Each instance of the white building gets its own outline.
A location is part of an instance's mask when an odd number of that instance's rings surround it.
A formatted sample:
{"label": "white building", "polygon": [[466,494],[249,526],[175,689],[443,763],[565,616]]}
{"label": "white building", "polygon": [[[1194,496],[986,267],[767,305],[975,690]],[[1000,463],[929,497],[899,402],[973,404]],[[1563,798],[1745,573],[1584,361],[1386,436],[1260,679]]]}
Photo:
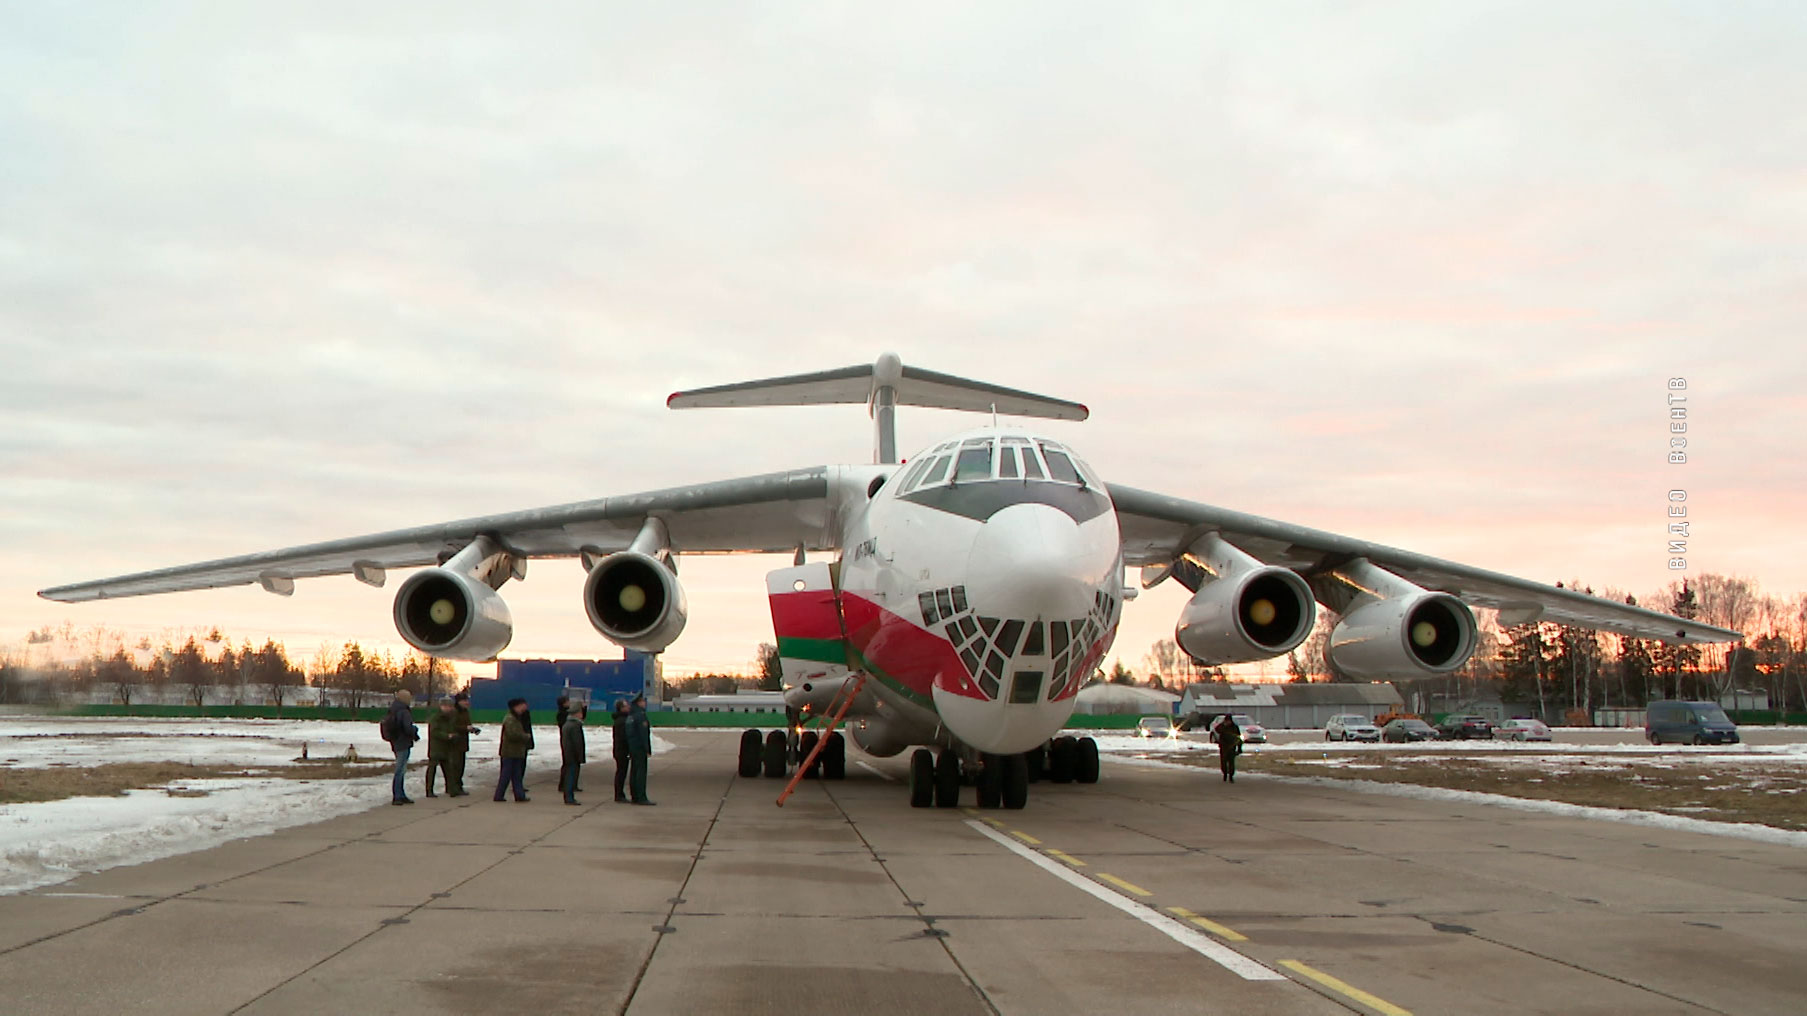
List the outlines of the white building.
{"label": "white building", "polygon": [[1320,729],[1333,715],[1358,714],[1371,719],[1380,714],[1401,707],[1404,701],[1391,683],[1305,683],[1233,684],[1212,682],[1188,685],[1179,703],[1179,715],[1223,713],[1247,714],[1257,723],[1273,729]]}

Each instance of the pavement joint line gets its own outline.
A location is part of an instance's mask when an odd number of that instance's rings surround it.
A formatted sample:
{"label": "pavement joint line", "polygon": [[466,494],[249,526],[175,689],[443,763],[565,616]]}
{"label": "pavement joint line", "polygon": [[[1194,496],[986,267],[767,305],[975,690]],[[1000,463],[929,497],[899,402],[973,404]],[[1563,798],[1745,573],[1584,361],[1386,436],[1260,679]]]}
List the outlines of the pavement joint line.
{"label": "pavement joint line", "polygon": [[862,760],[856,760],[856,765],[872,773],[889,782],[897,782],[898,778],[877,768]]}
{"label": "pavement joint line", "polygon": [[1411,1012],[1297,960],[1279,960],[1279,965],[1386,1016],[1412,1016]]}
{"label": "pavement joint line", "polygon": [[1063,866],[977,821],[967,821],[968,826],[989,839],[1073,887],[1161,932],[1181,945],[1213,961],[1246,980],[1255,981],[1288,982],[1288,978],[1254,959],[1228,947],[1199,931],[1145,904],[1130,900]]}
{"label": "pavement joint line", "polygon": [[1247,936],[1241,934],[1228,927],[1197,914],[1184,907],[1168,907],[1169,912],[1229,941],[1248,941]]}
{"label": "pavement joint line", "polygon": [[1047,848],[1045,852],[1070,865],[1076,867],[1082,867],[1087,866],[1085,862],[1063,851],[1052,848]]}
{"label": "pavement joint line", "polygon": [[1042,841],[1026,833],[1016,830],[1009,830],[1010,833],[1022,841],[1033,846],[1040,845]]}
{"label": "pavement joint line", "polygon": [[1150,897],[1154,895],[1152,892],[1128,881],[1107,873],[1099,872],[1096,877],[1117,887],[1138,896],[1145,897]]}

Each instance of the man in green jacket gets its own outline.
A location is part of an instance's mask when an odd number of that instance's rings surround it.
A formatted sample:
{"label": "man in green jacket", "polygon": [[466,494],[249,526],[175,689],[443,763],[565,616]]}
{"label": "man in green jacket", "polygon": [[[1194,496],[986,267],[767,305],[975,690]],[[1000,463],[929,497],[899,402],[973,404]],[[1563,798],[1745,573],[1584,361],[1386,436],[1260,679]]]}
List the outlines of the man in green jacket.
{"label": "man in green jacket", "polygon": [[522,803],[529,801],[524,785],[527,755],[535,747],[526,699],[516,698],[508,702],[508,714],[503,723],[500,736],[500,771],[493,800],[499,802],[504,801],[504,791],[512,788],[515,802]]}
{"label": "man in green jacket", "polygon": [[448,796],[457,796],[460,789],[454,780],[450,766],[451,746],[456,735],[458,719],[455,706],[450,698],[441,699],[428,722],[427,744],[428,766],[425,778],[425,797],[432,798],[437,796],[434,790],[436,772],[444,772]]}
{"label": "man in green jacket", "polygon": [[479,732],[472,723],[469,691],[461,691],[453,696],[456,717],[453,736],[448,746],[446,771],[449,796],[455,797],[466,796],[463,781],[469,747],[470,735]]}

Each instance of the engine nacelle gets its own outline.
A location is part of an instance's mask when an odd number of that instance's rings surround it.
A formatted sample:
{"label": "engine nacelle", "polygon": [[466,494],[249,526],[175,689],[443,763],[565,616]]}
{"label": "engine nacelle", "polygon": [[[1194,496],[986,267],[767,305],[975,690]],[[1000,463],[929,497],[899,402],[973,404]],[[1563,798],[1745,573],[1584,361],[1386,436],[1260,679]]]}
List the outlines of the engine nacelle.
{"label": "engine nacelle", "polygon": [[586,578],[583,595],[586,614],[598,632],[622,647],[645,653],[660,653],[677,639],[687,623],[687,603],[681,584],[670,568],[654,556],[633,549],[611,554],[596,561]]}
{"label": "engine nacelle", "polygon": [[1182,611],[1175,633],[1176,643],[1197,661],[1214,664],[1244,663],[1275,657],[1296,648],[1310,634],[1316,617],[1316,604],[1308,584],[1296,573],[1284,567],[1262,566],[1222,577],[1201,586]]}
{"label": "engine nacelle", "polygon": [[426,569],[409,577],[398,590],[392,611],[398,632],[411,646],[434,657],[483,662],[494,659],[512,640],[512,618],[505,601],[486,583],[444,567]]}
{"label": "engine nacelle", "polygon": [[1462,666],[1472,654],[1477,642],[1476,624],[1471,611],[1462,601],[1449,594],[1419,590],[1414,593],[1368,602],[1352,609],[1331,632],[1329,652],[1332,663],[1351,676],[1366,678],[1401,677],[1448,673]]}

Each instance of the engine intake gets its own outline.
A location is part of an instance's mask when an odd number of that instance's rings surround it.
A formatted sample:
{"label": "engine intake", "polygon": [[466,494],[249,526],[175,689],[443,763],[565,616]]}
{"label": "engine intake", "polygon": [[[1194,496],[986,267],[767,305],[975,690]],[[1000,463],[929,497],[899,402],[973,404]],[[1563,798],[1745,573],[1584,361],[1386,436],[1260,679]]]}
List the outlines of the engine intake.
{"label": "engine intake", "polygon": [[488,585],[462,573],[442,567],[423,570],[409,577],[397,592],[392,613],[400,636],[414,648],[436,657],[482,662],[494,659],[512,640],[512,617],[506,603]]}
{"label": "engine intake", "polygon": [[1476,624],[1469,608],[1453,595],[1422,591],[1417,593],[1367,603],[1352,610],[1332,631],[1329,654],[1335,665],[1352,676],[1370,678],[1450,673],[1463,665],[1473,653],[1477,641]]}
{"label": "engine intake", "polygon": [[622,647],[648,653],[661,652],[679,637],[687,622],[687,601],[677,577],[660,559],[634,549],[611,554],[598,560],[591,569],[584,585],[584,600],[587,616],[597,631]]}

